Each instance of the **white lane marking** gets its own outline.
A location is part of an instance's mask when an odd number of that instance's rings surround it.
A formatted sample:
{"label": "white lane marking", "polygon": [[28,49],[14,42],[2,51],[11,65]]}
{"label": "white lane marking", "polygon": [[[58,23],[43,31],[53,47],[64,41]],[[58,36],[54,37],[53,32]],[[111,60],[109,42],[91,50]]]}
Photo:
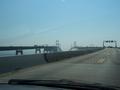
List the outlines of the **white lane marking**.
{"label": "white lane marking", "polygon": [[101,60],[100,58],[97,62],[97,64],[101,64],[105,62],[105,59],[103,57]]}

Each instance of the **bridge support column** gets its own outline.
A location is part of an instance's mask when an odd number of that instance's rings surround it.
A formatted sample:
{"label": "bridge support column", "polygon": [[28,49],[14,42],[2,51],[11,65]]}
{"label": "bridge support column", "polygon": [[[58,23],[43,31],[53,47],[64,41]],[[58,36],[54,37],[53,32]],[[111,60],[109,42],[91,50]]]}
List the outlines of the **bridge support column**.
{"label": "bridge support column", "polygon": [[16,54],[17,56],[20,52],[20,55],[23,55],[23,50],[22,49],[18,49],[17,51],[16,49]]}
{"label": "bridge support column", "polygon": [[45,47],[43,53],[48,53],[48,51]]}
{"label": "bridge support column", "polygon": [[36,52],[41,53],[41,49],[40,48],[36,48],[35,50],[35,54],[36,54],[38,53]]}

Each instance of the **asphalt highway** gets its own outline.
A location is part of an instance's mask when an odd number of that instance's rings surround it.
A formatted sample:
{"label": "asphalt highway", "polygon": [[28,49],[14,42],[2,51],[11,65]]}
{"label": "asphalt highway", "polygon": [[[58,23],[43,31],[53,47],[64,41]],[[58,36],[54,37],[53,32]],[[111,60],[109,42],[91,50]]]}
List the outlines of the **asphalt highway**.
{"label": "asphalt highway", "polygon": [[106,48],[106,49],[93,53],[86,55],[76,57],[52,63],[41,65],[40,65],[33,67],[22,70],[12,73],[11,73],[7,75],[0,76],[0,82],[6,82],[10,79],[35,79],[39,80],[48,79],[52,80],[65,79],[77,81],[92,83],[101,83],[107,85],[111,85],[120,86],[120,50],[116,48]]}

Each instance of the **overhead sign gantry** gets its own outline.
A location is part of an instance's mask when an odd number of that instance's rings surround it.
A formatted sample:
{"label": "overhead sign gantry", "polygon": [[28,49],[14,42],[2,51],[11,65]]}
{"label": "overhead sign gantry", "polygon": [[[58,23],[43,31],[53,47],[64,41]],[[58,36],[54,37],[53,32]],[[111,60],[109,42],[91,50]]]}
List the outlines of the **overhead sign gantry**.
{"label": "overhead sign gantry", "polygon": [[117,41],[113,40],[105,40],[107,41],[103,41],[103,47],[107,47],[105,45],[105,43],[114,43],[116,49],[117,45]]}

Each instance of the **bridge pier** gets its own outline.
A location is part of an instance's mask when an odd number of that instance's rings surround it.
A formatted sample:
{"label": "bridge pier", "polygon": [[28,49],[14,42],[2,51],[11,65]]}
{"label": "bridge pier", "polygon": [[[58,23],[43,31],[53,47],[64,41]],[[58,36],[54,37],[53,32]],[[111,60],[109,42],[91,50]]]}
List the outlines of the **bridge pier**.
{"label": "bridge pier", "polygon": [[36,48],[35,50],[35,54],[36,54],[38,53],[36,52],[41,53],[41,49],[40,48]]}
{"label": "bridge pier", "polygon": [[44,48],[44,51],[42,52],[46,53],[50,53],[50,52],[49,48]]}
{"label": "bridge pier", "polygon": [[17,56],[20,52],[21,55],[23,55],[23,50],[22,49],[18,49],[17,51],[16,49],[16,54]]}

